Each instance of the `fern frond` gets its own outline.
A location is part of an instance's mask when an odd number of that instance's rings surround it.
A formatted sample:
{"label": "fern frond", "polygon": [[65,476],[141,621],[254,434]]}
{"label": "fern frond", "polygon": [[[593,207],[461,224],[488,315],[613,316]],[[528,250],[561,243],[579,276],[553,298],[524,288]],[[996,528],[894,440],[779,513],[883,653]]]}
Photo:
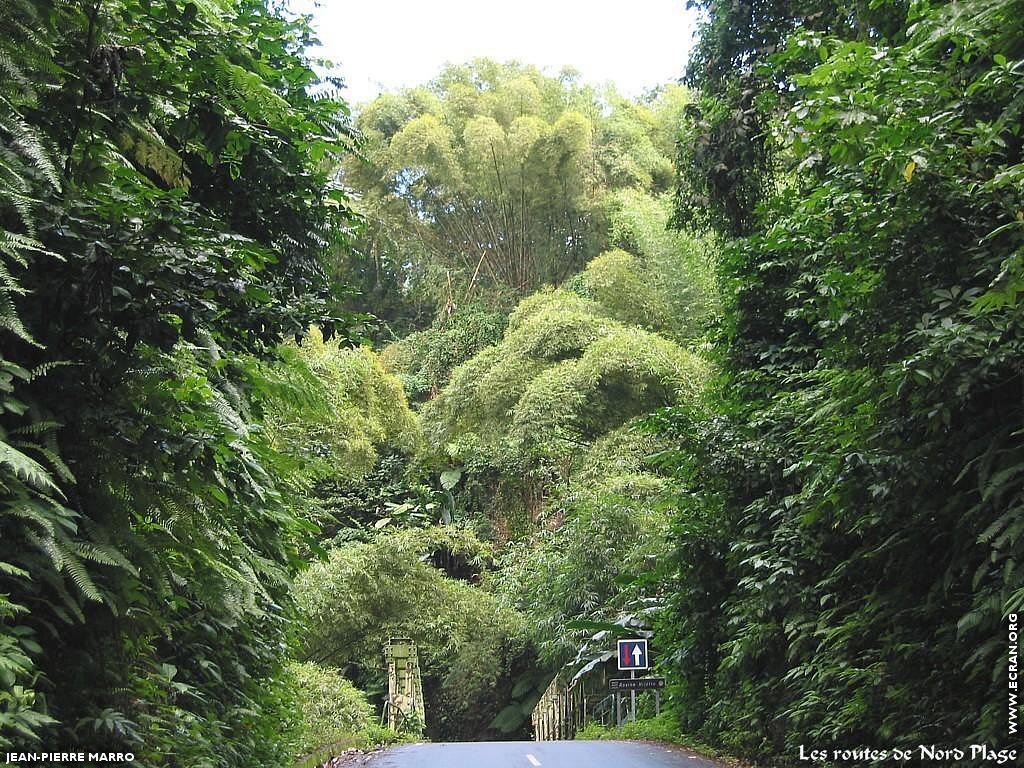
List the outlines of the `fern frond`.
{"label": "fern frond", "polygon": [[26,425],[9,430],[11,435],[30,435],[37,436],[52,431],[63,426],[58,422],[50,420],[40,420]]}
{"label": "fern frond", "polygon": [[[21,235],[0,229],[0,251],[17,261],[22,267],[27,267],[28,263],[23,254],[31,253],[53,257],[63,261],[63,257],[45,248],[33,237]],[[25,198],[26,204],[31,201]]]}
{"label": "fern frond", "polygon": [[65,360],[55,360],[46,362],[36,367],[30,372],[29,381],[35,381],[47,375],[54,370],[61,367],[77,365],[77,363]]}
{"label": "fern frond", "polygon": [[61,599],[63,606],[67,608],[71,615],[66,612],[59,606],[51,604],[51,608],[64,622],[69,624],[73,623],[72,616],[80,623],[85,623],[85,616],[80,603],[68,590],[63,578],[56,574],[52,574],[48,581],[58,595]]}
{"label": "fern frond", "polygon": [[[27,294],[28,290],[22,287],[16,278],[10,272],[5,264],[0,259],[0,290],[9,293],[23,295]],[[0,244],[0,252],[3,252],[3,246]]]}
{"label": "fern frond", "polygon": [[188,190],[191,182],[186,172],[187,166],[175,150],[168,146],[158,132],[147,123],[132,119],[129,123],[129,130],[119,135],[118,144],[124,155],[134,160],[139,166],[152,171],[169,187],[177,187]]}
{"label": "fern frond", "polygon": [[27,530],[24,535],[42,552],[47,555],[51,563],[54,574],[58,574],[63,570],[65,563],[64,558],[64,554],[56,543],[56,537],[48,535],[44,536],[39,535],[33,531]]}
{"label": "fern frond", "polygon": [[243,435],[248,434],[248,428],[241,416],[227,401],[223,394],[218,390],[214,388],[211,398],[211,406],[214,411],[223,425],[232,432]]}
{"label": "fern frond", "polygon": [[35,94],[31,82],[6,52],[0,50],[0,74],[4,75],[8,81],[17,85],[27,99],[34,100]]}
{"label": "fern frond", "polygon": [[[0,143],[0,178],[6,183],[0,189],[0,196],[20,195],[24,196],[28,194],[30,187],[28,181],[24,176],[25,166],[22,158],[5,144]],[[4,127],[0,121],[0,128]]]}
{"label": "fern frond", "polygon": [[8,576],[27,579],[31,579],[31,574],[25,570],[8,562],[0,561],[0,574]]}
{"label": "fern frond", "polygon": [[111,545],[76,541],[72,541],[67,544],[71,550],[82,559],[109,566],[121,568],[129,572],[138,577],[138,571],[132,563],[121,552]]}
{"label": "fern frond", "polygon": [[42,347],[39,343],[35,341],[23,324],[8,294],[0,291],[0,328],[5,328],[20,339],[27,343],[37,347]]}
{"label": "fern frond", "polygon": [[0,465],[6,465],[17,476],[30,485],[64,499],[63,494],[46,469],[40,464],[8,443],[0,441]]}
{"label": "fern frond", "polygon": [[13,616],[13,615],[29,613],[29,609],[19,604],[11,602],[9,599],[9,595],[4,594],[0,594],[0,616]]}
{"label": "fern frond", "polygon": [[21,119],[13,116],[6,127],[12,134],[14,138],[14,144],[29,161],[33,165],[39,169],[48,183],[55,189],[60,189],[60,181],[56,170],[38,135]]}
{"label": "fern frond", "polygon": [[257,74],[224,59],[215,62],[216,71],[215,79],[225,95],[240,113],[255,123],[268,124],[275,124],[287,119],[292,111],[292,107]]}
{"label": "fern frond", "polygon": [[6,506],[0,510],[0,514],[26,520],[38,526],[43,535],[54,538],[58,535],[56,522],[48,511],[40,505],[29,500],[23,500]]}
{"label": "fern frond", "polygon": [[1004,615],[1008,615],[1012,613],[1017,613],[1024,612],[1024,588],[1019,589],[1010,596],[1005,603],[1004,608]]}
{"label": "fern frond", "polygon": [[53,544],[55,549],[61,550],[65,569],[77,587],[85,597],[96,602],[102,602],[103,596],[93,580],[79,557],[63,544],[55,540]]}
{"label": "fern frond", "polygon": [[44,445],[38,443],[26,441],[17,441],[14,445],[20,449],[30,449],[38,453],[43,456],[54,470],[59,478],[69,483],[74,483],[74,478],[69,467],[65,463],[58,453],[52,449]]}

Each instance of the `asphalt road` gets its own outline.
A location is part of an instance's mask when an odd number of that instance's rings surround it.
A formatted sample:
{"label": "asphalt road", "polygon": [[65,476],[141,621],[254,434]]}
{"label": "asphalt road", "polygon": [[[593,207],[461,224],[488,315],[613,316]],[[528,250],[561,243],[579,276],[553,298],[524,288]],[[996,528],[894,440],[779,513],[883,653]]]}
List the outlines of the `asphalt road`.
{"label": "asphalt road", "polygon": [[605,768],[718,768],[717,764],[697,756],[687,749],[642,742],[610,741],[581,741],[437,743],[407,745],[391,748],[376,755],[364,764],[368,768]]}

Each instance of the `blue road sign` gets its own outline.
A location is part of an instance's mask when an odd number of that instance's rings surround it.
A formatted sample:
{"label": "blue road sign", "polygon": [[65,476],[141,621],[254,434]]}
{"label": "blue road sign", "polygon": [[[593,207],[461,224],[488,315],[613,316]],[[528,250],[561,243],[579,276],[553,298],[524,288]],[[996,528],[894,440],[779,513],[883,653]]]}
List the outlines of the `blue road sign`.
{"label": "blue road sign", "polygon": [[629,639],[625,640],[618,640],[618,670],[645,670],[649,668],[648,644],[647,639]]}

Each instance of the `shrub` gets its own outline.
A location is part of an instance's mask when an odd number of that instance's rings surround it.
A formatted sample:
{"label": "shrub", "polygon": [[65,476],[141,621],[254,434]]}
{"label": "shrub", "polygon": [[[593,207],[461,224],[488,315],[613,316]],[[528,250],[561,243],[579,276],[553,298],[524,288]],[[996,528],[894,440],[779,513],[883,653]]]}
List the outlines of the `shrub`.
{"label": "shrub", "polygon": [[344,677],[339,669],[310,662],[295,662],[288,665],[287,672],[296,692],[295,710],[298,715],[294,737],[297,754],[311,753],[319,747],[350,739],[355,744],[363,744],[374,719],[373,708],[365,694]]}

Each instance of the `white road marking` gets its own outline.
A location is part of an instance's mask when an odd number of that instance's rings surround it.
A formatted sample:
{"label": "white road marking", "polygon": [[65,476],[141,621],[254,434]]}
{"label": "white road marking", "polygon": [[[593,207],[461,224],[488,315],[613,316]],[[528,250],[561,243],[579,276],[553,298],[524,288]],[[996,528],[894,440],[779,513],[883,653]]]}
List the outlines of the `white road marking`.
{"label": "white road marking", "polygon": [[527,754],[526,756],[529,762],[536,768],[540,768],[541,764],[532,754]]}

